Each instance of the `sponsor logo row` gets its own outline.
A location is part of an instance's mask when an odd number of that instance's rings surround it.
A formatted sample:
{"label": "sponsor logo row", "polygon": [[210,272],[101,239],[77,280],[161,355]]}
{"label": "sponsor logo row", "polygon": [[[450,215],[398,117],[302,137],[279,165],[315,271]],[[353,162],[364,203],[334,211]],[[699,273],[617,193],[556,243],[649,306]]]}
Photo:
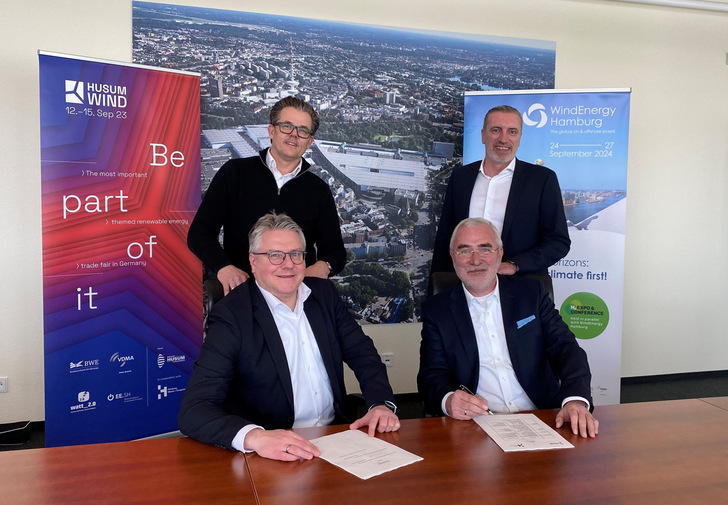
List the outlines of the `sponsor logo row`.
{"label": "sponsor logo row", "polygon": [[[102,361],[100,358],[95,358],[91,359],[84,359],[77,361],[69,361],[69,373],[87,372],[101,369]],[[112,366],[118,367],[121,370],[128,370],[131,365],[126,365],[137,360],[134,355],[125,355],[116,351],[109,358],[108,363]],[[186,361],[186,355],[167,355],[159,353],[156,359],[157,367],[161,369],[167,363],[178,364]]]}
{"label": "sponsor logo row", "polygon": [[[102,405],[96,403],[105,399],[106,403],[117,402],[129,403],[144,400],[145,398],[130,391],[116,392],[109,392],[104,398],[103,394],[93,394],[89,390],[85,390],[77,392],[77,402],[69,406],[70,413],[91,412]],[[162,400],[176,394],[184,393],[185,388],[166,385],[157,385],[156,400]]]}

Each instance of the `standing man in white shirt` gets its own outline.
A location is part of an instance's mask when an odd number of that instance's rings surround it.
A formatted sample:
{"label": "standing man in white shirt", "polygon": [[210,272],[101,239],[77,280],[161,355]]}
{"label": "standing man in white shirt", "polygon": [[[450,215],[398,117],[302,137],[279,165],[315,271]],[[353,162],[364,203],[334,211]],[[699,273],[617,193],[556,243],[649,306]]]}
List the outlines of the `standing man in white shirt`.
{"label": "standing man in white shirt", "polygon": [[431,272],[453,272],[453,264],[450,258],[448,244],[455,226],[466,217],[483,217],[494,224],[503,242],[503,258],[498,273],[502,275],[527,274],[548,275],[548,268],[569,253],[570,242],[559,183],[555,173],[548,168],[522,161],[516,158],[523,130],[523,119],[518,110],[505,104],[493,108],[486,114],[481,135],[485,150],[485,158],[454,170],[448,183],[434,245]]}
{"label": "standing man in white shirt", "polygon": [[[209,318],[207,335],[186,389],[178,416],[179,429],[185,434],[203,442],[241,451],[254,451],[264,457],[288,461],[317,457],[320,453],[315,446],[288,428],[351,422],[350,429],[368,426],[369,434],[399,430],[400,425],[385,368],[373,344],[350,314],[330,281],[306,276],[306,242],[301,228],[285,214],[270,213],[260,218],[249,233],[250,252],[249,257],[254,279],[238,287],[214,306]],[[367,414],[354,422],[352,408],[347,402],[343,369],[345,361],[358,378],[367,409]]]}
{"label": "standing man in white shirt", "polygon": [[418,388],[429,413],[465,420],[492,412],[514,412],[539,409],[560,408],[556,416],[556,427],[570,422],[573,433],[594,438],[598,432],[598,421],[592,416],[591,375],[586,355],[559,314],[541,281],[498,274],[503,252],[497,228],[484,218],[468,218],[459,223],[452,236],[449,249],[456,273],[461,283],[426,300],[421,307],[423,321]]}

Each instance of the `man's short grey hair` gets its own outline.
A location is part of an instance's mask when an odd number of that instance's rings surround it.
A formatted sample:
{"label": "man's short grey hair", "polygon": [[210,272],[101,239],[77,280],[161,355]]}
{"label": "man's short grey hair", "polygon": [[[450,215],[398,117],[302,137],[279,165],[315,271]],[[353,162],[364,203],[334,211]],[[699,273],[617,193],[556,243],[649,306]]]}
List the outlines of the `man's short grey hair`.
{"label": "man's short grey hair", "polygon": [[476,217],[472,218],[467,218],[462,220],[455,228],[452,233],[449,246],[452,251],[455,246],[454,241],[456,235],[461,228],[484,226],[490,228],[493,232],[496,238],[497,246],[498,248],[502,248],[502,240],[499,232],[495,225],[488,220],[480,217]]}
{"label": "man's short grey hair", "polygon": [[320,123],[318,114],[311,104],[299,98],[291,96],[288,96],[275,103],[271,109],[270,114],[270,124],[274,125],[279,121],[281,112],[285,107],[292,107],[297,110],[307,113],[311,118],[312,125],[311,129],[313,135],[318,130]]}
{"label": "man's short grey hair", "polygon": [[511,106],[507,105],[500,105],[492,108],[487,112],[484,118],[483,125],[483,129],[485,129],[487,125],[489,117],[494,113],[498,112],[509,113],[515,114],[519,118],[521,127],[522,130],[523,124],[523,118],[520,112],[515,108]]}
{"label": "man's short grey hair", "polygon": [[269,231],[282,230],[292,231],[297,233],[302,243],[302,250],[306,251],[306,241],[305,236],[300,226],[291,218],[287,214],[272,212],[261,216],[253,226],[248,234],[249,244],[249,252],[264,252],[258,250],[264,233]]}

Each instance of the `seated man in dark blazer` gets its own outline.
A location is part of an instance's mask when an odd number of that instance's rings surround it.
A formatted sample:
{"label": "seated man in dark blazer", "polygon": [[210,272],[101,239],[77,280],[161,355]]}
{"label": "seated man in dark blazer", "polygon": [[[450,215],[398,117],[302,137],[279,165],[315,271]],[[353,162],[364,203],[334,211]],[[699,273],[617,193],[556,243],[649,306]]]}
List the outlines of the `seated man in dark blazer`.
{"label": "seated man in dark blazer", "polygon": [[556,416],[556,427],[570,422],[573,433],[593,437],[598,433],[598,422],[592,415],[593,406],[590,390],[591,375],[586,355],[561,317],[540,281],[497,274],[502,257],[502,244],[496,228],[484,218],[469,218],[460,222],[454,230],[450,244],[450,255],[461,283],[426,300],[422,305],[422,334],[418,388],[424,398],[426,410],[433,415],[445,414],[456,419],[465,420],[491,412],[515,412],[525,410],[560,408]]}
{"label": "seated man in dark blazer", "polygon": [[264,457],[288,461],[317,457],[320,453],[315,446],[288,428],[348,422],[353,418],[346,405],[343,362],[347,363],[358,379],[368,410],[367,415],[351,423],[351,430],[367,425],[369,434],[398,430],[400,426],[385,368],[370,338],[366,336],[340,299],[334,285],[326,279],[305,278],[305,239],[301,228],[286,215],[272,213],[261,217],[249,233],[250,261],[255,281],[241,284],[214,307],[210,315],[207,335],[186,389],[178,416],[179,428],[184,434],[203,442],[241,451],[254,451]]}

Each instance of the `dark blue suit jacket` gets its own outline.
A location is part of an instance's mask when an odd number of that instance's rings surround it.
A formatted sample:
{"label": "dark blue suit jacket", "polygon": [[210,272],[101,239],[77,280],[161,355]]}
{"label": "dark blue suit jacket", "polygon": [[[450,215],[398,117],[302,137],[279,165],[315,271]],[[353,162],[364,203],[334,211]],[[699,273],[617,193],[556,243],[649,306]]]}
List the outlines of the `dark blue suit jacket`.
{"label": "dark blue suit jacket", "polygon": [[[272,314],[255,282],[251,279],[234,290],[214,306],[210,315],[207,335],[187,386],[178,415],[179,428],[185,434],[200,441],[229,448],[234,437],[243,426],[253,423],[268,429],[290,428],[294,421],[293,389],[284,348]],[[346,404],[343,363],[347,363],[358,379],[367,407],[375,403],[395,400],[388,381],[386,370],[372,342],[349,313],[331,281],[308,277],[303,282],[313,291],[304,304],[304,310],[316,338],[332,389],[337,420],[344,422],[353,420]]]}
{"label": "dark blue suit jacket", "polygon": [[[501,236],[503,243],[503,261],[514,261],[522,273],[548,274],[547,268],[569,253],[570,242],[559,183],[555,173],[547,168],[517,160],[507,203],[503,228]],[[453,230],[460,221],[468,217],[471,194],[482,162],[478,161],[453,170],[447,188],[434,246],[431,272],[454,272],[449,252],[449,243]]]}
{"label": "dark blue suit jacket", "polygon": [[[591,375],[586,355],[559,314],[541,282],[536,280],[509,276],[499,276],[499,287],[503,320],[509,354],[518,380],[532,401],[539,409],[560,408],[563,399],[572,396],[579,396],[588,400],[592,406],[590,382]],[[422,338],[420,352],[420,368],[417,379],[419,392],[423,396],[427,413],[442,415],[441,403],[444,396],[464,384],[472,391],[477,391],[479,376],[478,346],[462,284],[458,285],[432,297],[422,303]]]}

